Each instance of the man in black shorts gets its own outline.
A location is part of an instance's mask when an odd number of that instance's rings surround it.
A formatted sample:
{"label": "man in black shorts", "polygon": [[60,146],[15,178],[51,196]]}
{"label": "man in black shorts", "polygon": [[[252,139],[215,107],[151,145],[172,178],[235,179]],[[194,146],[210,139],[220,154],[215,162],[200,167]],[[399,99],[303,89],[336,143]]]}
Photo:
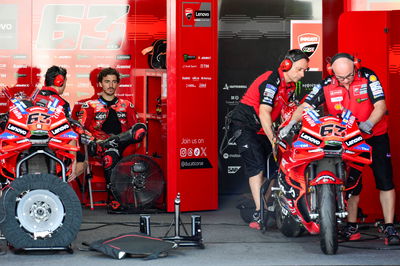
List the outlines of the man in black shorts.
{"label": "man in black shorts", "polygon": [[309,59],[305,53],[298,49],[294,49],[287,52],[284,59],[281,63],[279,68],[274,71],[268,71],[261,75],[252,83],[239,103],[232,112],[231,116],[232,122],[232,131],[237,138],[236,141],[239,152],[244,162],[245,174],[248,179],[252,195],[256,208],[253,218],[249,225],[252,228],[260,230],[260,224],[261,220],[260,211],[260,190],[263,183],[267,168],[267,157],[271,152],[274,144],[272,128],[272,123],[280,118],[280,111],[288,102],[294,92],[296,87],[295,83],[304,77],[305,70],[307,72]]}
{"label": "man in black shorts", "polygon": [[[359,127],[362,132],[373,132],[370,134],[362,134],[367,143],[372,147],[372,162],[371,167],[374,174],[377,189],[380,190],[380,199],[385,223],[382,228],[385,235],[385,245],[395,245],[400,244],[399,236],[393,224],[395,211],[395,191],[392,176],[392,167],[391,163],[388,131],[387,112],[384,91],[376,74],[371,70],[360,66],[360,61],[349,54],[345,53],[339,53],[332,57],[327,69],[330,76],[325,79],[322,83],[317,85],[310,93],[303,104],[294,112],[291,122],[301,120],[301,116],[305,107],[311,108],[315,108],[324,103],[329,114],[334,115],[340,115],[344,109],[350,110],[359,122]],[[353,190],[348,201],[348,223],[343,232],[343,237],[347,240],[358,240],[361,236],[358,230],[357,219],[357,214],[359,198],[359,194],[361,191],[361,186]],[[350,173],[350,179],[358,177],[362,173],[354,169]],[[286,126],[280,133],[289,132],[290,126]]]}

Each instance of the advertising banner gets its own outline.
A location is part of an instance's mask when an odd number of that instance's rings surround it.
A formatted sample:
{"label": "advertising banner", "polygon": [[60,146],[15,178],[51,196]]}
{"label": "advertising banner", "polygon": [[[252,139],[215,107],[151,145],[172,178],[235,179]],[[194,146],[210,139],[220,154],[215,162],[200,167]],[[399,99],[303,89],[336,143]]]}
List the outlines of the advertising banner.
{"label": "advertising banner", "polygon": [[321,71],[324,63],[322,59],[322,21],[318,20],[291,20],[291,49],[300,49],[309,56],[310,60],[309,65],[310,71]]}
{"label": "advertising banner", "polygon": [[217,154],[217,71],[217,0],[187,2],[178,0],[170,2],[172,7],[175,3],[175,8],[170,8],[171,24],[176,23],[176,33],[171,26],[170,31],[168,62],[168,125],[168,183],[167,210],[171,212],[174,208],[174,200],[178,192],[181,196],[183,211],[194,210],[216,209],[218,205],[218,182],[217,171],[218,167]]}

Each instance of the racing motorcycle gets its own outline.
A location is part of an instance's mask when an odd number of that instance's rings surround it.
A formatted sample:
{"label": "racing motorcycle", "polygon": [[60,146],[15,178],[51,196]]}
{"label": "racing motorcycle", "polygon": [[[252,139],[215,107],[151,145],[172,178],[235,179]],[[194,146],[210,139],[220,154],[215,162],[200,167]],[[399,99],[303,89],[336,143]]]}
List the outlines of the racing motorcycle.
{"label": "racing motorcycle", "polygon": [[[327,116],[321,117],[315,110],[305,108],[302,125],[296,124],[287,136],[278,139],[277,148],[277,158],[279,165],[277,184],[273,189],[273,196],[275,200],[275,210],[277,227],[286,236],[293,237],[298,236],[305,230],[312,234],[319,234],[321,250],[326,254],[336,254],[338,247],[338,223],[345,219],[347,215],[346,206],[346,193],[357,185],[360,177],[354,178],[349,177],[349,172],[352,167],[362,172],[363,167],[371,163],[371,147],[367,145],[361,134],[355,118],[348,109],[342,112],[341,117]],[[282,124],[282,128],[287,124],[288,120]]]}
{"label": "racing motorcycle", "polygon": [[79,150],[78,140],[79,136],[74,130],[65,115],[58,99],[54,98],[40,106],[36,105],[29,99],[21,97],[11,97],[7,89],[2,90],[10,102],[10,106],[7,119],[3,121],[3,130],[0,134],[0,182],[2,194],[0,200],[0,229],[9,244],[17,249],[69,249],[71,243],[79,232],[82,218],[82,211],[80,202],[74,191],[66,182],[66,176],[70,174],[74,157],[73,153]]}

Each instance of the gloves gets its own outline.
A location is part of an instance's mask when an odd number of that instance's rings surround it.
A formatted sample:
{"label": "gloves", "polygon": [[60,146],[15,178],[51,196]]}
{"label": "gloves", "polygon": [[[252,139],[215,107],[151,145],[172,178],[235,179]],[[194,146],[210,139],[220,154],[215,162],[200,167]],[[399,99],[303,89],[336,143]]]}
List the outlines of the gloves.
{"label": "gloves", "polygon": [[361,122],[359,123],[359,127],[360,131],[361,131],[365,133],[370,133],[374,125],[368,120],[364,121],[366,122]]}
{"label": "gloves", "polygon": [[287,125],[280,130],[279,133],[279,138],[281,138],[281,139],[287,136],[293,126],[294,125],[298,122],[294,120],[291,120],[288,125]]}
{"label": "gloves", "polygon": [[103,148],[107,149],[112,148],[117,149],[119,145],[120,140],[118,136],[119,135],[112,135],[107,139],[99,142],[99,145]]}
{"label": "gloves", "polygon": [[94,141],[94,137],[92,135],[88,134],[85,132],[84,134],[83,132],[80,136],[80,142],[84,145],[88,145],[92,142]]}

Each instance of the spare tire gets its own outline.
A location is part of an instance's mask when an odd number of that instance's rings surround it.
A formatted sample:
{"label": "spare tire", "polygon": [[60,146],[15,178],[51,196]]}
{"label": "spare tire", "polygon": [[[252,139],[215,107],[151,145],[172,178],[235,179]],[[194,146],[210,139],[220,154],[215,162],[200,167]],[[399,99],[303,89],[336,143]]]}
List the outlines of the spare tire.
{"label": "spare tire", "polygon": [[74,191],[70,186],[55,175],[47,174],[27,174],[16,179],[10,184],[10,188],[3,193],[0,203],[1,212],[5,217],[4,221],[0,224],[0,228],[6,239],[14,248],[59,248],[68,247],[76,237],[80,229],[82,218],[82,210],[80,202]]}

